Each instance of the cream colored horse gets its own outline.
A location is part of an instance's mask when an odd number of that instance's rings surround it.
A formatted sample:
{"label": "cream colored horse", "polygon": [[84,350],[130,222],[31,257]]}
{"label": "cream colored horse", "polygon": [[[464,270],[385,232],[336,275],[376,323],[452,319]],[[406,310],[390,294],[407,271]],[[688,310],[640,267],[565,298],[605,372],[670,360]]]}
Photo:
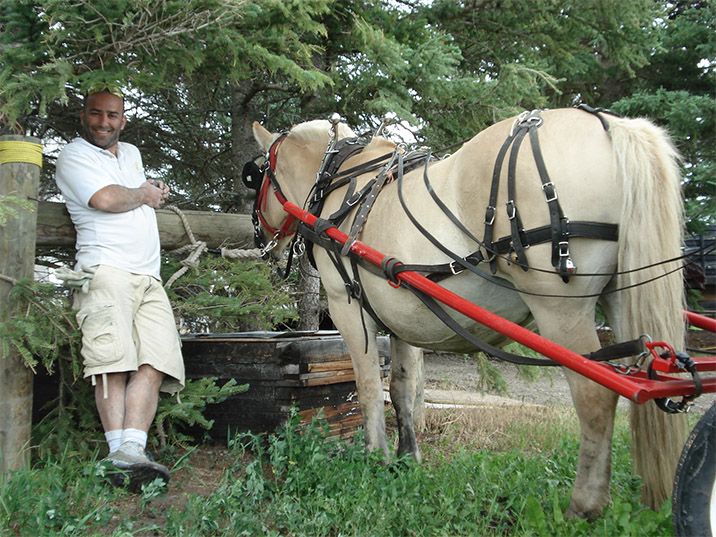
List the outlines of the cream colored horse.
{"label": "cream colored horse", "polygon": [[[662,266],[617,277],[610,275],[679,256],[682,237],[682,209],[676,152],[664,132],[646,120],[604,116],[610,125],[608,133],[595,115],[574,109],[544,111],[538,134],[544,160],[568,219],[619,224],[619,241],[571,238],[570,254],[580,273],[596,275],[572,278],[565,284],[550,264],[551,244],[532,245],[527,252],[529,266],[544,269],[526,271],[500,257],[495,276],[509,285],[500,286],[467,271],[441,281],[441,285],[476,304],[519,324],[535,323],[540,335],[578,353],[588,353],[601,347],[595,329],[595,307],[599,299],[620,342],[645,334],[683,349],[683,289],[679,273],[624,292],[577,299],[652,278],[674,267]],[[390,388],[399,423],[399,451],[421,459],[413,425],[415,393],[422,388],[422,348],[463,352],[472,348],[442,323],[410,292],[390,287],[383,277],[359,268],[363,294],[391,334],[392,375]],[[323,248],[314,247],[315,261],[326,291],[331,318],[347,343],[354,366],[368,449],[388,452],[376,340],[378,326],[361,308],[357,300],[347,300],[346,285]],[[611,447],[617,394],[567,369],[567,376],[582,429],[579,458],[568,516],[595,518],[610,501]],[[476,237],[482,237],[493,168],[498,151],[514,124],[514,118],[488,128],[463,145],[454,155],[430,165],[429,180],[438,196]],[[644,477],[647,503],[657,509],[670,493],[675,469],[686,433],[684,418],[664,415],[651,401],[644,405],[633,405],[634,456],[638,472]],[[451,261],[448,257],[423,236],[411,222],[399,203],[397,180],[384,186],[357,237],[361,242],[404,263],[437,264]],[[331,126],[326,120],[298,124],[275,148],[275,178],[287,200],[302,207],[312,188],[329,140]],[[441,243],[464,257],[478,247],[455,227],[430,197],[420,168],[405,175],[403,191],[406,206]],[[525,230],[548,224],[547,207],[527,137],[517,159],[517,203]],[[347,169],[394,150],[394,143],[376,137],[363,152],[350,158],[341,169]],[[277,198],[269,192],[263,214],[269,226],[278,230],[288,219]],[[495,345],[506,339],[456,312],[453,316],[474,335]],[[266,152],[278,136],[254,123],[254,137]],[[324,218],[340,207],[345,188],[329,195],[321,212]],[[495,238],[510,235],[509,221],[502,210],[495,219]],[[353,132],[341,123],[337,137],[353,137]],[[503,180],[496,207],[504,207],[506,196]],[[375,176],[374,172],[358,178],[357,189]],[[347,233],[352,222],[350,216],[341,227]],[[348,258],[342,258],[348,272],[352,271]],[[290,240],[284,237],[277,250]],[[488,274],[490,266],[479,265]]]}

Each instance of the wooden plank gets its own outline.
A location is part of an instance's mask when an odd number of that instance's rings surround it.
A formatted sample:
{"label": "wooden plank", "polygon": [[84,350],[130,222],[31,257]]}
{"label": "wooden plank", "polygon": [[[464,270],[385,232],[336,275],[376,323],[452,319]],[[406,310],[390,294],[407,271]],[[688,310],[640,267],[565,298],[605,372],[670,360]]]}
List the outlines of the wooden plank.
{"label": "wooden plank", "polygon": [[[356,393],[355,376],[345,344],[340,336],[249,338],[223,334],[206,338],[194,336],[182,338],[187,378],[198,378],[204,376],[215,376],[222,380],[233,378],[240,384],[249,384],[249,391],[229,398],[221,404],[208,407],[207,415],[216,422],[210,434],[217,439],[224,439],[228,431],[270,432],[288,419],[292,406],[297,406],[303,420],[310,421],[322,407],[323,415],[331,427],[331,434],[337,437],[349,437],[363,422]],[[389,368],[389,349],[388,338],[381,338],[381,375],[385,375]]]}
{"label": "wooden plank", "polygon": [[324,377],[305,379],[301,379],[302,386],[307,386],[307,387],[326,384],[333,384],[349,382],[355,382],[355,375],[352,371],[343,375],[334,375],[330,377]]}
{"label": "wooden plank", "polygon": [[307,364],[307,368],[308,372],[319,372],[337,370],[348,369],[352,369],[353,365],[351,359],[347,360],[316,363],[311,363]]}

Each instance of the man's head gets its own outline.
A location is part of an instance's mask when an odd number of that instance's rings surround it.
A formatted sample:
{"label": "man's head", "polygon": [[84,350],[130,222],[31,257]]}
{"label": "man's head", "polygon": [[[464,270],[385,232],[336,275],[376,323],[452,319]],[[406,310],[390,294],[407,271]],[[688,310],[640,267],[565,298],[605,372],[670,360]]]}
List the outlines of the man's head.
{"label": "man's head", "polygon": [[112,84],[95,84],[89,90],[85,98],[83,109],[80,114],[83,138],[95,146],[108,150],[116,154],[116,147],[120,133],[125,128],[126,120],[123,111],[123,97],[120,88]]}

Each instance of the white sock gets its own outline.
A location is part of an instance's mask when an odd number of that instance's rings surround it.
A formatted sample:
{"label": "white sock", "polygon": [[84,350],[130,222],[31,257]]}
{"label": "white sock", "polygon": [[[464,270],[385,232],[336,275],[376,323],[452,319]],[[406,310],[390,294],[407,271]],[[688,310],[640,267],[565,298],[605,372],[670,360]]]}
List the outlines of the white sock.
{"label": "white sock", "polygon": [[141,448],[146,448],[147,438],[147,432],[137,429],[131,428],[127,428],[122,431],[122,435],[121,442],[123,443],[131,441],[140,444]]}
{"label": "white sock", "polygon": [[123,432],[120,428],[115,430],[105,432],[105,437],[108,443],[109,448],[109,452],[111,453],[117,450],[121,444]]}

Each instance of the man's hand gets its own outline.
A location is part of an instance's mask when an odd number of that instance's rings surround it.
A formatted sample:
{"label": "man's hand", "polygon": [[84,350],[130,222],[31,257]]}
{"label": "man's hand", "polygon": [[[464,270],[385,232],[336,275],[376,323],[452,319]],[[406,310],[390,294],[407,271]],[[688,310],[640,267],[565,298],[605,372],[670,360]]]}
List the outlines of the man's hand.
{"label": "man's hand", "polygon": [[144,191],[145,199],[145,204],[156,209],[162,206],[165,202],[169,195],[169,188],[161,181],[156,181],[152,179],[149,179],[139,187]]}

